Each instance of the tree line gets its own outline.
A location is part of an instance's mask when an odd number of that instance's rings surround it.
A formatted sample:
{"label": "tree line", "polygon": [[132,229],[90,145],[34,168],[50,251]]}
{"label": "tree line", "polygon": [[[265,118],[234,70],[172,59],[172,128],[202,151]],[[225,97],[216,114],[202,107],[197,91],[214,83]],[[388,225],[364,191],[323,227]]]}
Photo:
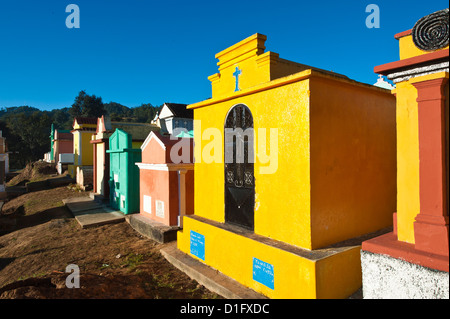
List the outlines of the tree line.
{"label": "tree line", "polygon": [[36,161],[43,158],[45,153],[50,150],[50,135],[51,126],[53,123],[55,129],[66,130],[71,130],[74,117],[100,117],[103,115],[109,115],[112,121],[118,121],[148,123],[153,119],[162,106],[154,106],[149,103],[134,107],[128,107],[115,102],[103,103],[102,98],[94,95],[89,95],[84,91],[80,91],[71,107],[66,107],[49,111],[43,111],[31,106],[6,107],[0,108],[0,129],[7,142],[8,150],[10,153],[10,168],[15,169],[20,169],[30,162]]}

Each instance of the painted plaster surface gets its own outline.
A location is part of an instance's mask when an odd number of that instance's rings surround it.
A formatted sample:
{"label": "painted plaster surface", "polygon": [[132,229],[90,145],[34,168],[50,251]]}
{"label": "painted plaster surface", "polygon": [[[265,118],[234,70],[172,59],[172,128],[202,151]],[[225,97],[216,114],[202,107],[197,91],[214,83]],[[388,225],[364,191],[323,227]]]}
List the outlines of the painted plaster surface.
{"label": "painted plaster surface", "polygon": [[[406,35],[406,36],[399,38],[399,44],[400,48],[399,52],[401,60],[417,56],[423,55],[429,53],[429,51],[425,51],[420,49],[415,46],[412,39],[412,35]],[[444,50],[449,48],[448,44],[446,47],[440,49],[440,50]]]}
{"label": "painted plaster surface", "polygon": [[[195,216],[184,217],[183,231],[178,233],[178,249],[190,255],[190,231],[204,236],[204,258],[200,260],[245,285],[272,298],[346,298],[361,287],[361,276],[359,246],[347,247],[321,259],[307,258],[329,245],[392,225],[392,214],[395,210],[396,186],[395,169],[395,98],[387,90],[356,82],[341,75],[279,59],[278,54],[264,51],[265,37],[257,34],[217,54],[220,73],[208,77],[212,83],[212,99],[190,105],[194,112],[195,172]],[[224,125],[228,112],[238,104],[246,105],[252,114],[255,140],[254,171],[255,188],[254,231],[246,231],[237,225],[237,231],[227,231],[228,224],[225,220]],[[299,254],[291,254],[292,246],[304,252]],[[272,241],[278,244],[266,245]]]}
{"label": "painted plaster surface", "polygon": [[[182,232],[178,232],[178,248],[210,266],[250,288],[271,298],[295,298],[304,299],[327,298],[346,298],[356,291],[361,285],[361,266],[358,246],[310,251],[269,239],[235,227],[206,220],[194,215],[184,217],[184,227]],[[273,286],[266,281],[260,282],[254,276],[254,257],[263,262],[272,270]],[[202,241],[202,253],[201,257],[191,253],[191,230],[204,237]]]}
{"label": "painted plaster surface", "polygon": [[363,274],[362,278],[364,290],[363,289],[363,299],[449,299],[449,272],[438,271],[384,255],[361,251],[361,259]]}
{"label": "painted plaster surface", "polygon": [[[140,213],[146,217],[170,226],[176,226],[180,224],[178,219],[184,214],[189,215],[194,213],[194,207],[193,203],[194,195],[194,176],[192,160],[192,150],[193,148],[192,139],[177,139],[171,140],[168,136],[151,132],[142,145],[142,163],[136,163],[139,167],[140,191]],[[173,163],[170,155],[172,147],[176,147],[177,143],[182,143],[188,146],[190,163]],[[172,165],[178,165],[175,170]]]}

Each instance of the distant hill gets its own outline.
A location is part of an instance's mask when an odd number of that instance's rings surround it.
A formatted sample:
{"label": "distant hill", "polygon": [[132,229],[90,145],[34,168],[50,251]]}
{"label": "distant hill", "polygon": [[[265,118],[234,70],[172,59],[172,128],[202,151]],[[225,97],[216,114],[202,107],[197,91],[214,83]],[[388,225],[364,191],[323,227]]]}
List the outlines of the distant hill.
{"label": "distant hill", "polygon": [[156,106],[156,107],[149,103],[140,105],[140,106],[130,108],[115,102],[110,102],[108,103],[104,103],[104,107],[107,112],[110,116],[112,121],[121,121],[142,122],[147,123],[151,121],[155,117],[156,113],[160,110],[162,106]]}
{"label": "distant hill", "polygon": [[127,116],[130,114],[131,108],[128,107],[115,102],[111,102],[107,103],[104,103],[104,107],[108,114],[114,114]]}
{"label": "distant hill", "polygon": [[34,107],[26,106],[14,106],[16,107],[12,107],[2,108],[0,110],[0,118],[5,115],[8,114],[16,114],[21,113],[30,114],[36,111],[40,111],[40,110]]}

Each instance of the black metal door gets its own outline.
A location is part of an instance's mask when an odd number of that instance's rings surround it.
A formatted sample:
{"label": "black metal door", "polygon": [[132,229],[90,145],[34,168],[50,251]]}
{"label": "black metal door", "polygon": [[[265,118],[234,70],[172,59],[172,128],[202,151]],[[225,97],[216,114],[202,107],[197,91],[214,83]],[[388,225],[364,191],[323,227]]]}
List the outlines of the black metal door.
{"label": "black metal door", "polygon": [[242,104],[233,107],[229,112],[225,122],[225,208],[225,222],[237,225],[252,230],[254,229],[254,214],[255,192],[253,144],[254,144],[253,123],[253,117],[248,107]]}

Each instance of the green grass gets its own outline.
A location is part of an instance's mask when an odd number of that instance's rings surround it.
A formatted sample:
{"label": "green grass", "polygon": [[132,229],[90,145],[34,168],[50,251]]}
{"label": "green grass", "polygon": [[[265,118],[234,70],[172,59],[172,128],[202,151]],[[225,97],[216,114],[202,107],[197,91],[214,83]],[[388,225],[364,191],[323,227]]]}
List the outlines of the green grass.
{"label": "green grass", "polygon": [[154,274],[153,273],[152,277],[156,284],[158,288],[175,288],[175,284],[174,283],[170,281],[170,277],[169,274],[161,275],[163,276]]}
{"label": "green grass", "polygon": [[128,255],[127,255],[122,264],[124,265],[122,266],[129,267],[130,269],[134,269],[135,268],[143,262],[144,256],[145,255],[132,253]]}

